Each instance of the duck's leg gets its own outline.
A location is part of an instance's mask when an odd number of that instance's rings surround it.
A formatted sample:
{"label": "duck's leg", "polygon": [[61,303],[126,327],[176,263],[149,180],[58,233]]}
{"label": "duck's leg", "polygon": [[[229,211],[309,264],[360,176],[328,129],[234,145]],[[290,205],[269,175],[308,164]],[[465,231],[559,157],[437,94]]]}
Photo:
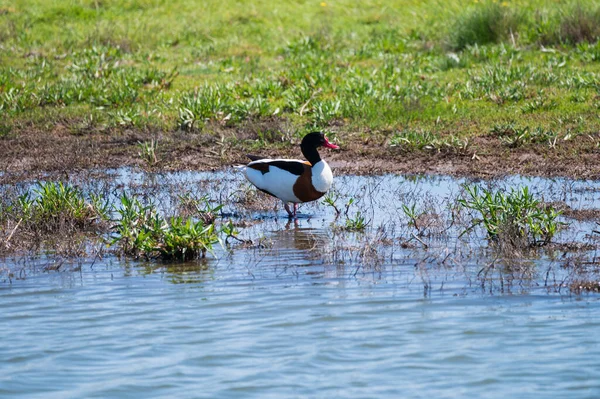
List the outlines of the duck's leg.
{"label": "duck's leg", "polygon": [[284,202],[284,207],[285,209],[288,213],[289,218],[293,218],[295,215],[295,211],[293,214],[289,207],[289,204],[286,202]]}
{"label": "duck's leg", "polygon": [[296,217],[298,205],[298,203],[294,203],[293,206],[293,216]]}

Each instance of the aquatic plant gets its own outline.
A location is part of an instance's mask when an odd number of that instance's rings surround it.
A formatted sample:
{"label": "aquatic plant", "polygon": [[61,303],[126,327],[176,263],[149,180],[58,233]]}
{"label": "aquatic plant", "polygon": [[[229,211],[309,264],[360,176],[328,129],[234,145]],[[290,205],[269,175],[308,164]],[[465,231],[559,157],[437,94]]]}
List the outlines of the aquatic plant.
{"label": "aquatic plant", "polygon": [[246,244],[252,244],[252,240],[247,240],[239,238],[238,236],[240,232],[239,231],[231,220],[221,225],[221,230],[220,228],[221,233],[226,237],[224,241],[226,245],[229,245],[229,239],[231,238],[239,242]]}
{"label": "aquatic plant", "polygon": [[205,257],[207,252],[212,252],[213,245],[219,242],[219,238],[213,222],[206,223],[203,219],[197,220],[190,218],[173,217],[167,220],[160,216],[153,204],[142,204],[136,197],[130,197],[125,193],[120,198],[121,206],[117,211],[120,216],[113,227],[115,234],[111,244],[117,244],[121,247],[121,251],[125,254],[137,257],[188,260]]}
{"label": "aquatic plant", "polygon": [[80,190],[70,185],[59,182],[41,182],[30,192],[26,192],[18,197],[16,203],[12,206],[12,210],[18,218],[22,219],[25,223],[44,231],[84,229],[99,221],[105,219],[107,210],[104,200],[98,195],[93,197],[88,201]]}
{"label": "aquatic plant", "polygon": [[189,214],[201,220],[206,224],[212,224],[223,207],[222,203],[214,205],[212,204],[208,195],[201,196],[200,198],[196,198],[189,193],[179,195],[182,210],[185,214]]}
{"label": "aquatic plant", "polygon": [[508,194],[499,190],[495,192],[485,189],[481,189],[475,185],[465,185],[465,198],[458,199],[458,204],[465,208],[476,211],[479,217],[475,218],[471,226],[463,231],[461,235],[463,235],[479,225],[483,225],[490,239],[497,241],[502,239],[511,243],[513,247],[521,248],[528,247],[547,245],[557,232],[562,224],[557,219],[561,212],[548,205],[544,205],[531,194],[527,186],[517,189],[512,189]]}
{"label": "aquatic plant", "polygon": [[417,211],[417,205],[418,204],[414,203],[409,207],[408,205],[404,204],[402,206],[402,210],[405,215],[409,218],[409,225],[415,228],[420,235],[421,233],[421,227],[419,221],[418,223],[419,217],[423,214]]}
{"label": "aquatic plant", "polygon": [[124,192],[120,198],[121,207],[117,211],[120,217],[112,228],[116,234],[111,244],[119,244],[123,253],[127,255],[138,256],[140,249],[147,246],[146,242],[150,240],[153,229],[149,227],[152,221],[161,222],[157,217],[155,208],[151,205],[143,205],[137,198],[131,197]]}
{"label": "aquatic plant", "polygon": [[112,206],[109,200],[102,195],[94,193],[90,193],[90,203],[99,218],[105,221],[109,221],[112,210]]}
{"label": "aquatic plant", "polygon": [[218,236],[215,230],[215,225],[212,223],[206,225],[203,220],[194,221],[190,218],[185,220],[180,217],[170,218],[169,223],[161,225],[164,227],[157,233],[158,239],[153,248],[145,248],[145,252],[148,253],[155,251],[164,259],[169,259],[190,260],[200,257],[204,258],[207,252],[212,252],[213,246],[219,242]]}
{"label": "aquatic plant", "polygon": [[363,214],[359,211],[357,211],[354,217],[347,217],[345,224],[344,229],[348,231],[364,231],[368,223],[365,218]]}
{"label": "aquatic plant", "polygon": [[337,201],[339,197],[339,193],[337,191],[333,190],[329,190],[327,194],[323,197],[323,204],[333,208],[336,214],[336,217],[340,215],[341,212],[339,208],[337,207],[336,202]]}

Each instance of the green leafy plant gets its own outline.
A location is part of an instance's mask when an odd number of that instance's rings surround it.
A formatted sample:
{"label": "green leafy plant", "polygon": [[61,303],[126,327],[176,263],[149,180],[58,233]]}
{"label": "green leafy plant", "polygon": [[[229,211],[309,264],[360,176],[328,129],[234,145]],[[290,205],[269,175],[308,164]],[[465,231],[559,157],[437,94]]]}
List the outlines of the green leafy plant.
{"label": "green leafy plant", "polygon": [[124,193],[120,198],[121,205],[117,211],[118,215],[120,216],[113,227],[115,236],[111,244],[119,244],[123,252],[127,255],[139,256],[144,249],[152,247],[153,231],[162,229],[162,225],[155,209],[152,205],[143,205],[137,198],[131,197]]}
{"label": "green leafy plant", "polygon": [[95,212],[98,218],[102,220],[106,221],[110,220],[110,216],[112,208],[110,201],[101,195],[92,193],[90,195],[90,204],[92,208]]}
{"label": "green leafy plant", "polygon": [[174,217],[167,220],[160,216],[154,206],[150,204],[144,205],[136,198],[131,197],[124,193],[120,198],[121,206],[117,211],[120,216],[113,228],[116,233],[112,243],[120,245],[123,253],[137,257],[187,260],[205,257],[207,252],[212,252],[214,244],[219,243],[219,238],[213,222],[207,223],[203,220],[196,220],[189,218]]}
{"label": "green leafy plant", "polygon": [[[158,235],[158,239],[153,249],[164,259],[169,259],[190,260],[200,257],[205,258],[207,251],[212,253],[213,245],[219,242],[218,237],[215,231],[215,226],[213,223],[206,225],[202,220],[194,221],[190,218],[183,220],[181,217],[171,218]],[[149,252],[147,248],[145,252]]]}
{"label": "green leafy plant", "polygon": [[402,210],[405,215],[409,218],[409,225],[413,226],[420,234],[421,228],[421,227],[418,221],[418,217],[422,214],[417,211],[416,207],[416,203],[413,203],[410,207],[405,204],[402,205]]}
{"label": "green leafy plant", "polygon": [[359,211],[357,211],[354,217],[347,217],[345,224],[344,229],[348,231],[364,231],[368,223],[365,218],[363,214]]}
{"label": "green leafy plant", "polygon": [[558,231],[562,223],[557,220],[560,213],[550,206],[542,205],[529,191],[528,187],[513,189],[507,194],[500,191],[493,192],[486,189],[481,189],[475,185],[466,185],[465,190],[465,198],[458,199],[458,204],[465,208],[476,211],[478,216],[470,227],[462,232],[461,236],[479,225],[483,225],[491,240],[507,239],[514,245],[520,247],[529,247],[547,245]]}
{"label": "green leafy plant", "polygon": [[339,196],[338,192],[334,190],[330,190],[324,197],[323,200],[323,204],[324,204],[333,208],[336,214],[336,217],[340,215],[341,212],[339,208],[337,207],[336,202],[338,200]]}
{"label": "green leafy plant", "polygon": [[98,216],[96,210],[85,199],[82,193],[77,189],[70,185],[59,182],[46,182],[39,183],[33,191],[34,199],[26,195],[19,198],[20,204],[25,214],[30,215],[33,220],[46,228],[50,230],[71,226],[82,228],[91,225]]}

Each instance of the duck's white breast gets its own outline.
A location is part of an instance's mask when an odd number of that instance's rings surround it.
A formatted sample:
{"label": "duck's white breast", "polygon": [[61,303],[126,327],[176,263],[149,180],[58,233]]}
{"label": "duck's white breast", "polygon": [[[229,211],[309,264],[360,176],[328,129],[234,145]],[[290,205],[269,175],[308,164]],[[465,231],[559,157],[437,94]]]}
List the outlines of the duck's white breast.
{"label": "duck's white breast", "polygon": [[318,191],[322,193],[326,193],[330,189],[333,182],[333,175],[331,170],[328,164],[323,160],[322,160],[312,166],[312,184],[314,188]]}

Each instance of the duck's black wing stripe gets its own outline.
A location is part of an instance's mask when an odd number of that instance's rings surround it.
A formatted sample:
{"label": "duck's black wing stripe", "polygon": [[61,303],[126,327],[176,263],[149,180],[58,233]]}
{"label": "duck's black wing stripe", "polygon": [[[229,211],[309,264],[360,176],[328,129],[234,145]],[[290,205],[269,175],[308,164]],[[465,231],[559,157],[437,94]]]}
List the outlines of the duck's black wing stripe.
{"label": "duck's black wing stripe", "polygon": [[296,161],[292,161],[276,160],[277,161],[268,162],[269,165],[276,167],[289,172],[295,175],[300,176],[304,172],[305,168],[305,164],[301,162]]}

